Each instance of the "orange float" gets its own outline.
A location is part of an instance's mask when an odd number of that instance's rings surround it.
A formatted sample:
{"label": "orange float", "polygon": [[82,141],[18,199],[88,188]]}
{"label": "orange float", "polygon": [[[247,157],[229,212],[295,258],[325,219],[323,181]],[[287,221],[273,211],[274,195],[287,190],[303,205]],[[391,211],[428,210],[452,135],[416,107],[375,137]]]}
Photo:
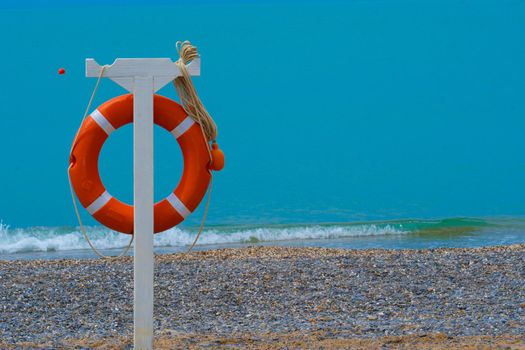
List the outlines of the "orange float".
{"label": "orange float", "polygon": [[[106,190],[99,175],[98,160],[102,146],[111,133],[117,129],[133,121],[133,94],[126,94],[107,101],[94,111],[82,124],[71,150],[69,172],[73,188],[80,202],[95,219],[109,228],[127,234],[133,233],[134,214],[133,207],[111,196]],[[154,123],[169,131],[177,140],[181,148],[184,160],[183,172],[179,184],[169,196],[154,205],[154,232],[157,233],[173,227],[181,222],[196,209],[206,192],[211,178],[211,170],[220,170],[224,165],[224,156],[215,143],[211,149],[200,126],[191,118],[177,102],[159,95],[154,95]]]}

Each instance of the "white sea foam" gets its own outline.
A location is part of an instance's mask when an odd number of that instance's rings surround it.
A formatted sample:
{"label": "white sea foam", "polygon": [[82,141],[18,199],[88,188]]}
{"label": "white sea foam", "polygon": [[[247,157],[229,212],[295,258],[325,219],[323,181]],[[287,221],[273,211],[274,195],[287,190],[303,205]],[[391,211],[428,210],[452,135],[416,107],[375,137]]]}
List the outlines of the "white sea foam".
{"label": "white sea foam", "polygon": [[[312,225],[290,226],[249,227],[237,228],[233,227],[223,228],[208,228],[202,234],[199,240],[198,245],[216,245],[234,243],[246,243],[293,240],[326,239],[342,238],[346,237],[402,234],[406,232],[390,225],[361,224],[363,225]],[[79,229],[60,227],[50,227],[10,228],[0,222],[0,254],[28,252],[63,251],[90,249]],[[131,236],[118,233],[102,227],[87,227],[88,233],[94,245],[100,249],[112,249],[126,247]],[[174,228],[165,232],[155,235],[154,244],[158,247],[173,247],[190,245],[194,240],[196,235],[196,230]]]}

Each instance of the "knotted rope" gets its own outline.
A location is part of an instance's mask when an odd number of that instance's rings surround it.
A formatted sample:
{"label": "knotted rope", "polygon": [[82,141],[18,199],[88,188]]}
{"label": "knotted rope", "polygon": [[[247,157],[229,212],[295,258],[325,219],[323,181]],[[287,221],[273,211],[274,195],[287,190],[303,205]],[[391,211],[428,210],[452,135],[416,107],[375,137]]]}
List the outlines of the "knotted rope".
{"label": "knotted rope", "polygon": [[[215,143],[218,133],[216,124],[204,106],[197,93],[186,65],[199,56],[197,48],[188,41],[177,41],[176,48],[180,58],[175,62],[181,72],[181,76],[177,77],[173,82],[178,95],[180,99],[181,104],[186,112],[195,122],[199,124],[204,135],[208,141]],[[212,184],[213,176],[208,186],[208,194],[205,208],[199,229],[196,238],[186,252],[190,253],[202,234],[211,199]],[[211,151],[210,153],[210,161],[211,159]]]}
{"label": "knotted rope", "polygon": [[204,106],[197,93],[188,71],[186,65],[199,56],[197,48],[188,41],[178,41],[176,44],[176,48],[180,57],[175,63],[179,68],[182,75],[178,77],[174,80],[174,85],[183,107],[187,114],[196,122],[201,125],[201,127],[208,141],[215,142],[218,133],[216,124]]}

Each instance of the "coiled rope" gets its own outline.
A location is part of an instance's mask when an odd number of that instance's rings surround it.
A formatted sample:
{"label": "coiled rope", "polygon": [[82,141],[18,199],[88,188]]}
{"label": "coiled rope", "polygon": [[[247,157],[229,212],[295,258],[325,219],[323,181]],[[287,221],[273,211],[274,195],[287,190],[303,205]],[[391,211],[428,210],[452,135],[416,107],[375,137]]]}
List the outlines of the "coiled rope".
{"label": "coiled rope", "polygon": [[[218,133],[217,126],[213,119],[204,106],[197,93],[190,75],[187,69],[187,64],[199,56],[197,48],[188,41],[177,41],[176,48],[180,58],[175,62],[181,72],[181,76],[177,77],[173,82],[178,95],[180,99],[181,104],[186,112],[195,122],[199,124],[206,139],[210,142],[215,143]],[[198,241],[202,233],[209,208],[211,197],[213,177],[213,173],[210,171],[211,178],[208,187],[208,196],[202,220],[196,237],[191,246],[188,248],[187,253],[190,253]],[[208,144],[208,150],[211,162],[212,157],[210,149]]]}
{"label": "coiled rope", "polygon": [[178,41],[176,44],[176,48],[180,58],[175,62],[182,74],[174,80],[174,86],[180,98],[181,104],[189,116],[200,125],[208,141],[215,142],[218,134],[216,125],[212,118],[204,106],[197,93],[186,65],[199,56],[197,48],[188,41]]}

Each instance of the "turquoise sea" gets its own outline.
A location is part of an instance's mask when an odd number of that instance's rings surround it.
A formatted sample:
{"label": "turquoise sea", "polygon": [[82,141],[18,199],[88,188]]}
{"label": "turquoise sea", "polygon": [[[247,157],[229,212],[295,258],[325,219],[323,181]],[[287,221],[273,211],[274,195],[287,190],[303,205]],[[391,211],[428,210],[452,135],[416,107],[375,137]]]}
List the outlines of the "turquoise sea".
{"label": "turquoise sea", "polygon": [[[111,63],[116,57],[176,57],[175,41],[188,39],[198,46],[202,57],[202,76],[194,79],[200,96],[219,126],[219,143],[226,155],[226,168],[215,176],[208,224],[197,249],[254,244],[282,244],[353,248],[407,248],[462,247],[525,243],[525,64],[525,2],[505,0],[458,1],[454,0],[254,1],[41,1],[0,2],[0,22],[2,81],[0,85],[0,147],[3,167],[0,176],[0,259],[75,257],[93,257],[79,232],[70,199],[66,173],[69,149],[96,81],[84,77],[85,58],[94,58],[101,64]],[[100,163],[102,179],[111,194],[129,203],[132,197],[132,126],[117,130],[103,148]],[[155,142],[155,172],[156,200],[166,197],[176,185],[181,173],[182,158],[176,142],[158,127]],[[156,236],[157,252],[181,251],[191,242],[202,215],[202,206],[181,226]],[[129,238],[104,229],[82,212],[96,245],[113,253]],[[93,106],[125,92],[111,81],[103,81]],[[159,93],[176,99],[173,86],[167,86]],[[67,70],[65,75],[56,74],[61,66]]]}

